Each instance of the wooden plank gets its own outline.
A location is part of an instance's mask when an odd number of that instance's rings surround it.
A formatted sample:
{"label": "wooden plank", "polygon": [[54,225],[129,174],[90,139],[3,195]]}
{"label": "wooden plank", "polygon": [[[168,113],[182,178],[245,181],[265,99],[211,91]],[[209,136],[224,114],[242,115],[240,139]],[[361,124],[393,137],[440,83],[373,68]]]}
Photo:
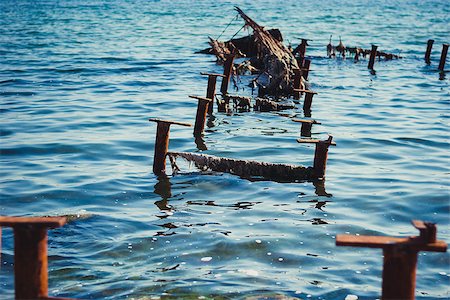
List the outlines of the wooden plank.
{"label": "wooden plank", "polygon": [[372,248],[379,248],[383,249],[394,246],[402,246],[407,247],[412,250],[421,251],[446,252],[447,248],[447,244],[443,241],[437,241],[433,243],[424,244],[419,237],[404,238],[400,238],[383,236],[366,236],[344,235],[336,235],[336,245],[339,246],[365,247]]}
{"label": "wooden plank", "polygon": [[189,96],[189,97],[195,99],[203,101],[210,102],[214,100],[212,99],[200,96],[190,95]]}
{"label": "wooden plank", "polygon": [[320,124],[321,124],[321,123],[315,120],[298,119],[292,119],[293,122],[302,123]]}
{"label": "wooden plank", "polygon": [[293,91],[298,92],[302,92],[314,94],[318,94],[319,93],[310,90],[302,89],[293,89]]}
{"label": "wooden plank", "polygon": [[0,227],[11,227],[15,228],[16,227],[27,226],[31,225],[31,226],[51,228],[57,228],[63,226],[67,221],[66,217],[20,217],[0,216]]}
{"label": "wooden plank", "polygon": [[[297,142],[300,143],[311,143],[316,144],[320,142],[328,142],[326,141],[325,141],[317,139],[297,139]],[[332,141],[329,145],[336,146],[336,143]]]}
{"label": "wooden plank", "polygon": [[199,74],[206,76],[213,76],[220,77],[224,77],[226,76],[222,74],[210,73],[202,72]]}
{"label": "wooden plank", "polygon": [[180,125],[183,126],[190,127],[193,125],[189,123],[188,123],[173,121],[167,120],[163,120],[155,118],[150,118],[149,121],[154,122],[158,122],[156,123],[160,122],[170,124]]}

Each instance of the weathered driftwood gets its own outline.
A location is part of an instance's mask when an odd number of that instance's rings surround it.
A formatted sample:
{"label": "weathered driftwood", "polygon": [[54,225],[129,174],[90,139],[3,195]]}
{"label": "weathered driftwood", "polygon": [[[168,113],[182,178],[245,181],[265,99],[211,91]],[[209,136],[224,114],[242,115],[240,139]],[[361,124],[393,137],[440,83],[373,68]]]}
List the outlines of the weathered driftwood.
{"label": "weathered driftwood", "polygon": [[[238,38],[234,38],[224,42],[222,42],[209,38],[211,47],[201,50],[195,53],[209,54],[213,54],[217,56],[217,51],[224,55],[229,54],[235,49],[239,50],[245,57],[254,57],[258,55],[258,49],[255,39],[254,35],[250,35],[244,37]],[[279,29],[269,29],[268,31],[277,41],[283,42],[283,38],[281,33]]]}
{"label": "weathered driftwood", "polygon": [[249,160],[242,160],[218,157],[203,154],[184,152],[168,152],[167,155],[172,163],[172,167],[174,171],[179,170],[175,162],[178,157],[194,163],[198,169],[205,171],[208,170],[233,174],[245,178],[252,179],[259,179],[271,180],[281,182],[291,182],[317,179],[317,178],[312,167],[306,167],[294,165],[269,163]]}
{"label": "weathered driftwood", "polygon": [[266,86],[262,87],[263,92],[260,94],[275,95],[291,94],[292,90],[292,83],[293,69],[297,69],[299,68],[296,60],[292,52],[279,41],[272,36],[266,29],[258,24],[248,16],[237,6],[236,9],[245,22],[245,24],[253,29],[253,32],[258,49],[258,53],[257,57],[262,60],[264,67],[264,73],[270,80]]}

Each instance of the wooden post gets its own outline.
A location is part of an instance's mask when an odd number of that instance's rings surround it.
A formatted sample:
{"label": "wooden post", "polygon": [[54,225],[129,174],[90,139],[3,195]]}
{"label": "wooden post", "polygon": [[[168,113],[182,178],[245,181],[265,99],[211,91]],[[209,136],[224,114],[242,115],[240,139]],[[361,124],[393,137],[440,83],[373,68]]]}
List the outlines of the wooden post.
{"label": "wooden post", "polygon": [[308,79],[310,67],[311,61],[312,60],[306,59],[305,58],[304,63],[302,69],[302,75],[305,80],[307,80]]}
{"label": "wooden post", "polygon": [[311,137],[311,133],[312,125],[315,124],[320,124],[322,123],[315,121],[317,120],[306,120],[292,119],[292,121],[296,122],[301,123],[301,136],[310,137]]}
{"label": "wooden post", "polygon": [[207,75],[208,77],[208,85],[207,87],[206,98],[214,100],[208,104],[208,114],[211,115],[213,114],[213,107],[216,88],[216,85],[217,77],[224,77],[224,75],[223,74],[205,73],[201,73],[201,75]]}
{"label": "wooden post", "polygon": [[440,61],[438,69],[439,70],[442,72],[444,71],[444,69],[446,61],[447,54],[448,52],[449,44],[443,44],[443,48],[442,49]]}
{"label": "wooden post", "polygon": [[425,54],[425,61],[427,65],[428,63],[428,66],[431,62],[430,57],[434,41],[433,39],[429,39],[427,42],[427,48]]}
{"label": "wooden post", "polygon": [[66,222],[66,217],[50,217],[46,218],[32,217],[8,217],[0,216],[0,226],[11,227],[14,229],[14,259],[15,281],[15,299],[48,299],[48,271],[47,248],[47,230],[63,226]]}
{"label": "wooden post", "polygon": [[386,300],[402,299],[413,300],[415,296],[416,273],[418,252],[422,251],[447,252],[447,244],[443,241],[436,240],[436,225],[432,223],[428,223],[420,221],[412,221],[414,227],[420,230],[420,236],[401,238],[377,236],[365,236],[337,235],[336,240],[336,246],[343,246],[378,248],[383,249],[383,264],[382,295],[381,299]]}
{"label": "wooden post", "polygon": [[205,97],[193,96],[188,96],[191,98],[197,99],[198,103],[196,117],[194,128],[194,136],[197,137],[202,135],[206,121],[206,116],[209,103],[210,105],[213,101],[213,99],[203,98]]}
{"label": "wooden post", "polygon": [[322,140],[302,139],[298,139],[297,142],[302,143],[312,143],[316,144],[313,167],[316,178],[325,178],[326,164],[327,163],[328,151],[329,146],[336,146],[336,143],[332,141],[333,136],[329,136],[328,140]]}
{"label": "wooden post", "polygon": [[305,94],[303,108],[304,111],[310,111],[312,103],[313,95],[316,94],[318,93],[310,90],[300,89],[294,89],[294,92],[304,92]]}
{"label": "wooden post", "polygon": [[375,58],[377,54],[377,47],[379,46],[373,45],[372,44],[372,49],[371,49],[369,61],[368,65],[368,69],[373,70],[375,59]]}
{"label": "wooden post", "polygon": [[293,93],[293,97],[295,100],[299,100],[300,98],[300,92],[294,90],[300,90],[301,88],[301,75],[302,73],[300,69],[294,69],[293,72],[294,72],[293,81],[293,87],[294,91]]}
{"label": "wooden post", "polygon": [[226,95],[228,90],[228,87],[233,68],[233,64],[235,56],[234,54],[230,54],[227,58],[224,63],[224,70],[223,77],[220,90],[222,95]]}
{"label": "wooden post", "polygon": [[154,174],[158,176],[164,176],[166,173],[166,155],[168,151],[169,139],[170,129],[170,125],[173,124],[190,127],[192,124],[171,121],[167,121],[158,119],[150,119],[148,120],[157,123],[157,131],[156,136],[154,153],[153,170]]}

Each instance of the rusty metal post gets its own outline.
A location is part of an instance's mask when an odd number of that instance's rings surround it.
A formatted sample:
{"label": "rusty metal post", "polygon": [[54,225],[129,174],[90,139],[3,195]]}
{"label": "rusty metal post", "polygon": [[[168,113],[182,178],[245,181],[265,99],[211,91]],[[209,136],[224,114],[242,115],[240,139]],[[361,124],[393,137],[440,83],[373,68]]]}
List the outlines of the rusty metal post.
{"label": "rusty metal post", "polygon": [[447,252],[447,244],[443,241],[436,240],[436,233],[437,229],[435,224],[415,220],[411,222],[420,232],[420,236],[404,238],[377,236],[365,236],[337,235],[336,240],[336,246],[343,246],[361,247],[376,248],[381,248],[383,251],[382,295],[381,299],[386,300],[404,299],[409,300],[413,300],[415,296],[416,275],[418,252],[422,251]]}
{"label": "rusty metal post", "polygon": [[377,53],[377,47],[379,46],[373,45],[372,44],[372,49],[371,49],[369,61],[368,65],[368,69],[373,70],[375,60]]}
{"label": "rusty metal post", "polygon": [[208,77],[208,83],[206,95],[206,98],[214,100],[208,104],[208,115],[212,115],[213,113],[213,107],[216,88],[217,77],[224,77],[224,75],[223,74],[205,73],[201,73],[201,75],[207,75]]}
{"label": "rusty metal post", "polygon": [[300,143],[312,143],[316,144],[315,151],[313,167],[315,175],[315,177],[319,178],[325,178],[326,165],[328,156],[328,150],[329,146],[336,146],[336,143],[332,141],[333,137],[329,136],[330,137],[326,140],[301,139],[296,140]]}
{"label": "rusty metal post", "polygon": [[228,87],[233,68],[233,64],[235,56],[234,54],[230,54],[227,58],[224,63],[224,70],[223,77],[220,90],[222,95],[226,95],[228,90]]}
{"label": "rusty metal post", "polygon": [[417,262],[418,252],[399,248],[395,247],[384,248],[383,255],[382,290],[382,300],[410,299],[414,299],[415,291],[415,283]]}
{"label": "rusty metal post", "polygon": [[8,217],[0,216],[0,226],[12,227],[14,231],[14,260],[15,282],[15,299],[49,299],[48,294],[48,271],[47,248],[47,230],[53,228],[62,227],[66,222],[66,217],[60,217],[39,218],[25,217]]}
{"label": "rusty metal post", "polygon": [[209,103],[210,105],[213,101],[213,99],[203,98],[205,97],[193,96],[188,96],[191,98],[197,99],[198,103],[196,117],[194,128],[194,136],[197,137],[202,135],[205,126],[206,120],[206,116]]}
{"label": "rusty metal post", "polygon": [[433,45],[434,41],[433,39],[429,39],[427,42],[427,48],[425,54],[425,60],[426,64],[430,65],[429,64],[431,63],[431,59],[430,58]]}
{"label": "rusty metal post", "polygon": [[311,60],[307,59],[305,59],[304,62],[302,69],[302,74],[304,79],[307,80],[309,75],[310,66],[311,62]]}
{"label": "rusty metal post", "polygon": [[306,90],[305,93],[303,108],[304,111],[311,111],[311,107],[312,103],[313,95],[318,93],[308,90]]}
{"label": "rusty metal post", "polygon": [[444,71],[444,69],[446,61],[447,54],[448,52],[449,44],[443,44],[443,48],[442,49],[440,61],[438,69],[439,70],[442,72]]}
{"label": "rusty metal post", "polygon": [[170,129],[170,125],[173,124],[190,127],[192,124],[171,121],[167,121],[158,119],[150,119],[148,120],[157,123],[157,130],[155,142],[154,156],[153,167],[153,173],[158,176],[164,176],[166,173],[166,157],[168,150]]}
{"label": "rusty metal post", "polygon": [[16,299],[33,299],[48,296],[48,272],[47,249],[47,228],[24,228],[16,227],[14,230],[14,262]]}
{"label": "rusty metal post", "polygon": [[312,125],[315,124],[320,124],[322,123],[315,121],[317,120],[306,120],[292,119],[292,121],[299,123],[301,123],[301,136],[307,137],[311,137],[311,133]]}
{"label": "rusty metal post", "polygon": [[293,87],[294,91],[293,93],[293,97],[295,100],[299,100],[300,98],[300,93],[299,91],[295,91],[296,89],[299,90],[301,89],[301,75],[302,73],[300,69],[294,69],[293,72],[294,72],[293,81]]}

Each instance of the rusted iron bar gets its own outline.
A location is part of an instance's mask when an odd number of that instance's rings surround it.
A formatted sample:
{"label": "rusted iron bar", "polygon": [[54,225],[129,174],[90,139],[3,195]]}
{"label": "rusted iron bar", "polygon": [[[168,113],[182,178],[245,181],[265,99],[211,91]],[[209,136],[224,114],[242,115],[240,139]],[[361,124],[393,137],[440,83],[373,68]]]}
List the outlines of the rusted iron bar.
{"label": "rusted iron bar", "polygon": [[431,59],[430,58],[433,45],[434,41],[433,39],[429,39],[427,42],[427,48],[425,54],[425,60],[426,64],[430,65],[429,64],[431,63]]}
{"label": "rusted iron bar", "polygon": [[224,70],[223,77],[220,90],[222,95],[226,95],[228,91],[228,87],[231,75],[232,75],[233,67],[234,60],[235,56],[234,54],[229,54],[227,57],[227,58],[224,63]]}
{"label": "rusted iron bar", "polygon": [[311,137],[311,133],[312,125],[315,124],[320,124],[322,123],[315,121],[317,120],[308,120],[292,119],[292,121],[296,122],[301,123],[301,136],[310,137]]}
{"label": "rusted iron bar", "polygon": [[153,170],[154,174],[158,176],[164,176],[166,173],[166,157],[168,150],[169,141],[170,125],[172,124],[190,127],[193,125],[186,123],[156,119],[149,119],[149,121],[157,123],[157,131],[156,136],[154,153]]}
{"label": "rusted iron bar", "polygon": [[305,93],[304,101],[303,106],[303,110],[308,112],[309,111],[311,110],[312,101],[313,97],[314,94],[318,94],[319,93],[310,90],[302,89],[294,89],[294,92],[300,92]]}
{"label": "rusted iron bar", "polygon": [[442,72],[444,71],[444,69],[446,61],[447,54],[448,52],[449,44],[443,44],[441,55],[440,61],[438,69],[439,70]]}
{"label": "rusted iron bar", "polygon": [[213,99],[209,99],[204,97],[189,95],[191,96],[188,97],[193,98],[198,100],[198,103],[196,117],[194,128],[194,136],[197,137],[202,135],[206,121],[206,117],[208,106],[208,105],[213,103]]}
{"label": "rusted iron bar", "polygon": [[299,69],[294,69],[293,72],[294,72],[293,81],[293,87],[294,91],[293,93],[293,97],[295,100],[299,100],[300,98],[300,92],[294,90],[298,90],[302,88],[301,83],[302,85],[301,79],[302,75],[302,71]]}
{"label": "rusted iron bar", "polygon": [[374,45],[372,45],[372,46],[369,59],[368,68],[368,69],[373,70],[375,59],[375,58],[377,54],[377,50],[378,46]]}
{"label": "rusted iron bar", "polygon": [[305,59],[304,62],[302,69],[302,75],[305,80],[307,80],[309,75],[311,60],[307,59]]}
{"label": "rusted iron bar", "polygon": [[47,230],[63,226],[67,221],[65,217],[12,217],[0,216],[0,227],[11,227],[14,231],[14,249],[15,299],[48,299],[48,269],[47,246]]}
{"label": "rusted iron bar", "polygon": [[443,241],[436,240],[436,235],[437,229],[435,224],[421,221],[412,221],[413,226],[420,230],[420,235],[406,238],[401,238],[377,236],[368,236],[336,235],[336,246],[344,246],[378,248],[383,249],[383,259],[382,300],[389,300],[400,299],[413,300],[415,297],[416,272],[417,264],[418,252],[422,251],[443,252],[447,252],[447,244]]}
{"label": "rusted iron bar", "polygon": [[[226,76],[222,74],[206,73],[201,73],[201,75],[209,76],[208,77],[208,83],[206,95],[206,98],[214,100],[216,88],[217,77],[224,77]],[[208,114],[211,115],[213,114],[213,110],[214,102],[213,100],[212,102],[208,104]]]}
{"label": "rusted iron bar", "polygon": [[316,144],[313,167],[314,173],[316,178],[324,178],[325,176],[326,167],[328,155],[328,150],[329,146],[336,146],[336,143],[332,141],[333,137],[329,136],[330,137],[326,140],[301,139],[296,140],[299,143],[312,143]]}

